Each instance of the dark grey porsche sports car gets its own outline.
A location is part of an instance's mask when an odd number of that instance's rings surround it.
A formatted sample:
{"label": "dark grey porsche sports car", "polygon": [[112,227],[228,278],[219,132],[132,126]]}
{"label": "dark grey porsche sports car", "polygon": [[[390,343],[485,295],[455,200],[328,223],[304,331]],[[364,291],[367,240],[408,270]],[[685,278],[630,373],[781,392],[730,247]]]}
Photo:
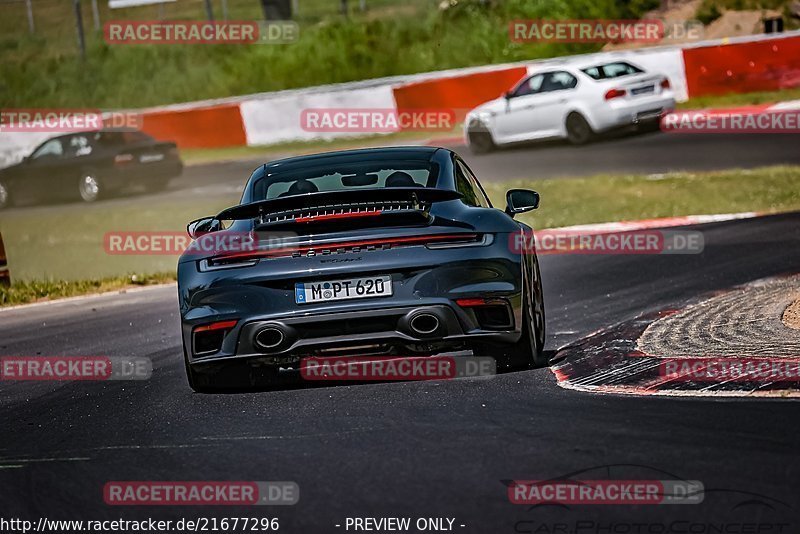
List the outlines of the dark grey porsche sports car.
{"label": "dark grey porsche sports car", "polygon": [[256,169],[247,183],[240,204],[189,224],[188,231],[195,240],[178,262],[178,284],[185,362],[189,385],[198,392],[279,383],[276,377],[297,368],[300,358],[332,356],[426,356],[461,350],[496,358],[501,367],[526,368],[547,364],[543,353],[545,318],[538,262],[534,248],[513,246],[533,231],[512,217],[538,207],[539,197],[533,190],[509,190],[504,211],[493,207],[479,182],[464,161],[451,150],[431,147],[392,147],[334,152],[273,161]]}

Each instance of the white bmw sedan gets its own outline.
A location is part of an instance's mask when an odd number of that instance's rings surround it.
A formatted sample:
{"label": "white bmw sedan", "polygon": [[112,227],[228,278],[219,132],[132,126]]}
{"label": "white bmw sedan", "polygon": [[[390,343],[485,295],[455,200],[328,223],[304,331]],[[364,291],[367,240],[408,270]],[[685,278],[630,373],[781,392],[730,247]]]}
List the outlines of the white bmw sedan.
{"label": "white bmw sedan", "polygon": [[647,73],[633,64],[621,60],[602,64],[554,66],[530,74],[504,95],[481,105],[469,112],[464,123],[466,142],[474,153],[486,152],[498,145],[523,141],[558,138],[564,138],[575,144],[584,144],[600,133],[617,128],[632,125],[656,124],[662,115],[675,109],[675,99],[669,80],[665,75]]}

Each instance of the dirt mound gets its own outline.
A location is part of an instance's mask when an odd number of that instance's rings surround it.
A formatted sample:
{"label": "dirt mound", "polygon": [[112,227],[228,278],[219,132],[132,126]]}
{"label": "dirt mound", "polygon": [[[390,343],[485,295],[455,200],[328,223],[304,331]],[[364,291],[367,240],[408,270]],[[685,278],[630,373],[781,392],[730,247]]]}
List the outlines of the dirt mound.
{"label": "dirt mound", "polygon": [[800,329],[800,298],[788,306],[784,312],[782,318],[783,323],[788,327],[796,329]]}

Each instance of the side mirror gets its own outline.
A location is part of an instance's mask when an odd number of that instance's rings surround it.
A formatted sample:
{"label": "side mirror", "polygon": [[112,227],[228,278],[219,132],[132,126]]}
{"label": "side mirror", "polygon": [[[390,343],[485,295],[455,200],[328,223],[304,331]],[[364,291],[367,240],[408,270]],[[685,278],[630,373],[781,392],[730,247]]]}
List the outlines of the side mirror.
{"label": "side mirror", "polygon": [[527,212],[538,208],[540,199],[540,195],[535,191],[523,189],[511,189],[506,194],[507,206],[505,212],[512,217],[517,214]]}
{"label": "side mirror", "polygon": [[223,229],[221,221],[213,217],[203,217],[205,218],[198,219],[191,222],[187,225],[187,233],[192,239],[196,239],[204,235],[222,230]]}

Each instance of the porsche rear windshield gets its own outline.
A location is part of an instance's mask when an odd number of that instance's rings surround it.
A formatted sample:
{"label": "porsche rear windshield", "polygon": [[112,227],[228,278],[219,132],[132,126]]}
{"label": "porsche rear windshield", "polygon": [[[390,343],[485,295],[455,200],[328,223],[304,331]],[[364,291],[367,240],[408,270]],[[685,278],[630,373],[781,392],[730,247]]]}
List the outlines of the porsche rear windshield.
{"label": "porsche rear windshield", "polygon": [[617,78],[629,75],[643,73],[644,71],[635,66],[625,62],[615,62],[583,69],[582,72],[595,80],[601,80]]}
{"label": "porsche rear windshield", "polygon": [[424,187],[435,188],[438,177],[438,165],[425,161],[384,161],[328,165],[317,167],[305,167],[301,169],[268,169],[268,173],[254,184],[254,200],[263,200],[309,193],[391,187]]}

